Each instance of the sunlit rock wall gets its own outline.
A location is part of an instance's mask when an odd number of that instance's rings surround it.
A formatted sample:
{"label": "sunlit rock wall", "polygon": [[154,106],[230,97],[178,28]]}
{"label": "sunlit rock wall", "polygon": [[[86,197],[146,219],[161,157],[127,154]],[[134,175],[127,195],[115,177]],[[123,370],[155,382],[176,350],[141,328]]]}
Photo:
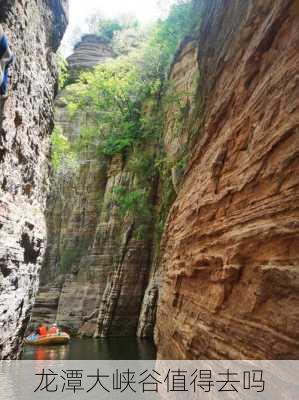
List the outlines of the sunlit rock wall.
{"label": "sunlit rock wall", "polygon": [[193,110],[186,121],[196,128],[197,141],[176,201],[170,212],[162,246],[164,250],[160,270],[163,280],[160,291],[155,334],[159,357],[168,359],[203,358],[215,359],[274,358],[299,358],[299,300],[298,296],[299,238],[298,211],[299,189],[298,127],[299,123],[299,6],[296,0],[212,1],[204,2],[200,34],[197,41],[200,80]]}

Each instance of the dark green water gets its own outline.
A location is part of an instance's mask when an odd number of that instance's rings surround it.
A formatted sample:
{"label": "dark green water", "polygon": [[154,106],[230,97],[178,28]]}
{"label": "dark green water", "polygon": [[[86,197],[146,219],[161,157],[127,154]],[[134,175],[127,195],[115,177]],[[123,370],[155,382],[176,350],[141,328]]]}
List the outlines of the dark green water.
{"label": "dark green water", "polygon": [[95,339],[84,339],[72,338],[68,345],[59,346],[25,346],[22,358],[24,360],[151,360],[156,358],[156,352],[154,344],[151,340],[138,339],[134,338],[113,338],[97,340]]}

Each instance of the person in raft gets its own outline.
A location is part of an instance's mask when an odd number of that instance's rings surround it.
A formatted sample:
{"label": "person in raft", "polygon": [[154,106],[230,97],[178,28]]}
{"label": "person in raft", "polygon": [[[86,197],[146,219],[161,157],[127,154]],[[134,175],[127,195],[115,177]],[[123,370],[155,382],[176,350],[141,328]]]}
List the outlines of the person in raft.
{"label": "person in raft", "polygon": [[51,335],[55,335],[59,334],[59,330],[57,325],[55,322],[50,328],[48,332]]}
{"label": "person in raft", "polygon": [[0,25],[0,95],[4,98],[6,98],[8,94],[10,68],[13,63],[14,59],[14,56],[9,46],[8,38],[7,37],[3,30],[1,23]]}
{"label": "person in raft", "polygon": [[38,332],[39,336],[46,336],[47,334],[47,329],[44,325],[40,325],[38,328]]}
{"label": "person in raft", "polygon": [[30,340],[34,340],[38,339],[40,335],[39,334],[39,330],[38,326],[33,326],[33,331],[29,337]]}

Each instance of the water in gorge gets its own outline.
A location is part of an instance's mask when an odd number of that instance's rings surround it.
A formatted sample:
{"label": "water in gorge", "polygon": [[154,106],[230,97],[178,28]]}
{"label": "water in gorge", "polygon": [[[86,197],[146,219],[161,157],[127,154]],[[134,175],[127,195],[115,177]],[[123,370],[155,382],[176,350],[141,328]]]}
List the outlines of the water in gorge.
{"label": "water in gorge", "polygon": [[92,339],[88,339],[72,338],[68,345],[44,346],[25,346],[22,356],[22,360],[150,360],[156,358],[156,351],[154,343],[151,340],[139,339],[132,337],[128,338],[122,338]]}

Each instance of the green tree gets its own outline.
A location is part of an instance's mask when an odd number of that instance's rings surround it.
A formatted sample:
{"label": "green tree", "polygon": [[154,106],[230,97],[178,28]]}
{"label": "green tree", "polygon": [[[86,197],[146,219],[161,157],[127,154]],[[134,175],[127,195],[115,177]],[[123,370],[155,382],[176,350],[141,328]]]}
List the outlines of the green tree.
{"label": "green tree", "polygon": [[137,28],[139,24],[136,18],[126,15],[121,16],[114,18],[108,18],[104,17],[98,12],[91,14],[87,19],[87,23],[89,30],[89,32],[100,36],[110,42],[114,36],[117,32],[131,28]]}
{"label": "green tree", "polygon": [[[194,1],[181,0],[176,2],[165,19],[159,21],[146,31],[133,24],[116,19],[108,20],[96,15],[89,20],[90,30],[109,41],[116,54],[121,55],[116,59],[102,64],[87,72],[81,72],[75,84],[68,86],[66,97],[70,114],[75,114],[78,109],[86,113],[90,122],[87,127],[82,128],[77,142],[71,145],[59,130],[53,133],[53,163],[55,168],[61,170],[61,165],[65,165],[84,149],[96,148],[102,161],[117,154],[122,154],[124,160],[128,160],[127,167],[134,177],[134,185],[130,187],[119,187],[114,190],[111,200],[123,217],[130,215],[141,229],[147,231],[153,218],[153,214],[157,212],[156,225],[157,241],[162,232],[169,208],[176,196],[172,181],[172,172],[175,166],[183,168],[186,161],[184,157],[176,166],[163,151],[163,108],[175,103],[179,129],[184,122],[186,107],[184,100],[187,94],[171,90],[171,83],[167,82],[167,75],[179,43],[198,23],[198,13],[194,13]],[[159,175],[159,184],[163,189],[161,199],[161,206],[158,212],[151,207],[153,182],[157,180]],[[135,36],[139,29],[143,34]],[[64,158],[69,153],[70,158]]]}
{"label": "green tree", "polygon": [[[68,105],[70,110],[74,113],[78,109],[85,109],[94,119],[94,128],[88,130],[88,134],[91,141],[97,141],[100,153],[110,156],[127,150],[133,146],[134,142],[141,139],[141,132],[140,116],[142,103],[148,92],[148,88],[140,79],[138,69],[135,65],[125,58],[121,58],[98,66],[92,71],[81,74],[79,82],[73,86],[72,90],[68,96]],[[82,131],[80,140],[84,140],[86,132]]]}

